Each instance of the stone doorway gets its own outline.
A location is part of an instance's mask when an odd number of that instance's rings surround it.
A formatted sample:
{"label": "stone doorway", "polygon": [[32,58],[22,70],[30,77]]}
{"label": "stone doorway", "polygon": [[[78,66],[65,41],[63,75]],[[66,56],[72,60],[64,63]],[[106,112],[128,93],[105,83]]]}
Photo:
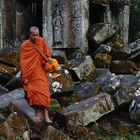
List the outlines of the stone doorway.
{"label": "stone doorway", "polygon": [[30,26],[35,26],[39,27],[40,31],[40,35],[42,36],[42,6],[43,4],[42,0],[16,0],[16,43],[18,47],[22,42],[28,38],[28,31]]}
{"label": "stone doorway", "polygon": [[43,0],[30,0],[30,4],[31,16],[31,25],[35,25],[35,26],[39,27],[40,31],[40,35],[42,36],[42,22],[43,18],[42,16],[43,14],[42,13],[43,9],[42,11],[43,5]]}
{"label": "stone doorway", "polygon": [[89,25],[92,26],[94,24],[99,23],[103,23],[104,21],[104,19],[105,7],[101,5],[91,2],[89,4]]}
{"label": "stone doorway", "polygon": [[[94,25],[97,23],[104,23],[106,21],[105,17],[106,7],[100,4],[98,4],[93,2],[89,2],[89,32],[93,26]],[[91,55],[98,47],[98,45],[94,42],[90,40],[88,42],[88,53]]]}
{"label": "stone doorway", "polygon": [[0,0],[0,49],[2,49],[2,1]]}

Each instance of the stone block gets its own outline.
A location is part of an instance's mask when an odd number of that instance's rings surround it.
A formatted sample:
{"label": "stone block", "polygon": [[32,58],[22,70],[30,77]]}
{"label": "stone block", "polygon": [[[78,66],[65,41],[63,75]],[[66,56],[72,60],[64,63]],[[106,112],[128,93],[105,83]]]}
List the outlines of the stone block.
{"label": "stone block", "polygon": [[0,77],[1,75],[0,83],[4,84],[10,80],[11,78],[12,80],[12,76],[17,72],[17,68],[15,67],[10,66],[5,64],[0,63]]}
{"label": "stone block", "polygon": [[93,96],[97,95],[97,93],[98,95],[101,88],[99,84],[91,82],[85,82],[83,83],[75,84],[75,86],[74,90],[75,88],[73,96],[78,96],[82,98],[83,97],[87,98]]}
{"label": "stone block", "polygon": [[20,99],[16,100],[12,100],[10,106],[9,107],[10,109],[15,111],[23,115],[30,120],[35,121],[33,119],[35,115],[35,113],[34,109],[29,106],[28,102],[24,99]]}
{"label": "stone block", "polygon": [[117,74],[134,74],[137,70],[138,72],[138,65],[137,67],[136,63],[133,62],[128,60],[121,60],[123,61],[119,60],[115,60],[111,62],[110,67],[110,71]]}
{"label": "stone block", "polygon": [[138,39],[134,42],[130,43],[128,47],[129,52],[129,56],[128,54],[127,59],[132,60],[135,62],[139,62],[140,58],[140,39]]}
{"label": "stone block", "polygon": [[113,52],[114,50],[116,52],[123,49],[125,46],[124,38],[121,36],[117,34],[116,36],[115,34],[113,38],[111,38],[111,42],[107,43],[111,46]]}
{"label": "stone block", "polygon": [[94,52],[94,55],[98,53],[102,53],[109,54],[112,50],[111,46],[103,44],[101,44],[98,49]]}
{"label": "stone block", "polygon": [[19,52],[17,51],[18,52],[14,52],[8,48],[4,48],[1,52],[0,50],[0,61],[4,63],[12,66],[17,68],[18,70],[20,66],[19,61]]}
{"label": "stone block", "polygon": [[96,24],[95,24],[92,26],[89,34],[90,34],[89,37],[89,39],[94,41],[98,44],[101,44],[106,40],[111,37],[115,34],[117,30],[115,26],[115,25],[112,24],[98,23]]}
{"label": "stone block", "polygon": [[49,126],[45,131],[42,138],[40,139],[43,140],[74,140],[68,136],[62,132],[62,131],[55,128],[51,126]]}
{"label": "stone block", "polygon": [[11,91],[17,89],[17,88],[21,88],[22,87],[21,76],[20,78],[21,72],[20,71],[15,75],[13,75],[13,78],[9,80],[6,84],[6,88],[7,88]]}
{"label": "stone block", "polygon": [[10,114],[6,121],[1,124],[0,127],[0,137],[5,139],[8,140],[15,140],[19,137],[23,137],[22,136],[25,130],[27,130],[27,123],[25,118],[22,118],[24,117],[20,115],[16,112],[14,112]]}
{"label": "stone block", "polygon": [[[63,119],[63,126],[64,124],[66,128],[69,131],[75,130],[78,126],[85,126],[92,122],[96,122],[99,118],[110,112],[112,112],[115,108],[114,109],[114,104],[112,100],[110,95],[105,93],[100,93],[99,95],[92,97],[89,98],[83,101],[78,102],[72,105],[68,106],[65,108],[63,108],[62,112],[60,112],[56,119],[60,119],[59,118]],[[62,122],[58,122],[58,123],[62,123]]]}
{"label": "stone block", "polygon": [[23,98],[24,98],[25,94],[22,88],[18,88],[20,89],[16,89],[12,91],[11,91],[6,94],[0,96],[0,108],[3,108],[8,106],[12,100],[16,100],[17,98],[17,100]]}
{"label": "stone block", "polygon": [[61,76],[58,77],[51,80],[50,82],[51,96],[57,96],[61,94],[69,93],[74,91],[74,83],[71,75],[69,71],[65,69],[64,69],[60,70],[60,72]]}
{"label": "stone block", "polygon": [[104,75],[111,74],[110,70],[106,68],[96,68],[96,78],[101,77]]}
{"label": "stone block", "polygon": [[75,80],[77,77],[77,82],[79,78],[80,81],[81,80],[85,80],[89,78],[91,78],[91,75],[92,77],[94,73],[96,68],[95,68],[92,58],[88,55],[80,58],[78,58],[74,59],[68,62],[65,67],[69,70],[71,71],[73,78],[75,75]]}
{"label": "stone block", "polygon": [[107,74],[97,78],[95,80],[96,83],[100,84],[101,88],[102,91],[108,93],[112,94],[116,92],[120,87],[120,81],[118,77],[114,74],[108,72]]}
{"label": "stone block", "polygon": [[137,82],[140,78],[136,76],[132,75],[118,75],[119,78],[121,83],[121,89],[126,89],[130,87],[133,83]]}
{"label": "stone block", "polygon": [[1,85],[0,86],[0,95],[6,94],[9,90]]}
{"label": "stone block", "polygon": [[96,66],[96,67],[101,68],[110,68],[110,65],[112,57],[110,55],[103,53],[99,53],[95,55],[94,58],[94,62]]}
{"label": "stone block", "polygon": [[131,103],[132,100],[135,99],[139,100],[140,98],[140,90],[139,86],[140,84],[140,80],[136,81],[138,82],[135,82],[127,88],[118,90],[114,95],[115,100],[118,108],[122,106],[125,106]]}

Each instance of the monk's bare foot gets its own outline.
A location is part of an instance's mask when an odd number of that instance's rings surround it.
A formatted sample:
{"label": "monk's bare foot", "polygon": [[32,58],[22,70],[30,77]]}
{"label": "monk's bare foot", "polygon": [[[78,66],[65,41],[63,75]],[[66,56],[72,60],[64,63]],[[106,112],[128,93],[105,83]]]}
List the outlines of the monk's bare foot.
{"label": "monk's bare foot", "polygon": [[39,110],[37,109],[35,109],[35,115],[34,120],[36,123],[41,122],[41,114]]}
{"label": "monk's bare foot", "polygon": [[48,118],[45,118],[46,123],[51,124],[52,124],[52,120],[51,122],[50,118],[46,117]]}
{"label": "monk's bare foot", "polygon": [[45,108],[45,119],[46,123],[51,124],[52,124],[52,122],[49,117],[48,113],[48,109]]}

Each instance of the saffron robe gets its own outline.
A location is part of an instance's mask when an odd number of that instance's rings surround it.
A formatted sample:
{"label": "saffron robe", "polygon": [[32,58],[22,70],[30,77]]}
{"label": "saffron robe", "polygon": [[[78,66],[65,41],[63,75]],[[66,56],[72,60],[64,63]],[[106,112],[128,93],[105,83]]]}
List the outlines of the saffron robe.
{"label": "saffron robe", "polygon": [[[27,84],[24,84],[23,87],[27,95],[26,94],[26,98],[30,106],[42,106],[49,107],[50,102],[50,98],[49,81],[47,75],[45,71],[42,66],[43,61],[44,61],[42,57],[38,51],[34,48],[30,40],[31,39],[27,40],[21,45],[20,52],[20,60],[21,76],[21,80],[24,81],[27,79],[29,79],[28,80]],[[47,57],[51,57],[51,54],[46,43],[43,38],[39,37],[37,40],[35,45],[37,45],[44,53]]]}

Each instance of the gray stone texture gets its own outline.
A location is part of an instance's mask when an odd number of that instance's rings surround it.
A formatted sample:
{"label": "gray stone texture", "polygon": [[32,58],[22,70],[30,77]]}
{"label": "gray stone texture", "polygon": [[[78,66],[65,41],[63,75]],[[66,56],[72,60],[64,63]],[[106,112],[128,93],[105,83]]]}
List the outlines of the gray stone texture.
{"label": "gray stone texture", "polygon": [[98,44],[100,45],[102,43],[107,39],[114,35],[116,32],[117,31],[115,25],[111,24],[99,23],[97,23],[93,25],[91,30],[90,33],[90,37],[89,38],[93,40]]}
{"label": "gray stone texture", "polygon": [[42,136],[41,140],[74,140],[68,136],[62,132],[62,131],[51,126],[49,126],[44,133],[43,138]]}
{"label": "gray stone texture", "polygon": [[62,115],[66,118],[66,121],[67,129],[70,129],[71,130],[78,126],[84,125],[83,126],[87,125],[92,122],[96,122],[99,118],[108,113],[114,110],[115,109],[110,95],[105,93],[102,93],[98,95],[87,99],[83,101],[75,103],[75,104],[68,106],[65,108],[63,108],[62,113],[61,111]]}
{"label": "gray stone texture", "polygon": [[[79,58],[74,60],[74,64],[72,61],[72,68],[71,69],[76,73],[77,77],[81,80],[86,79],[89,75],[95,71],[95,67],[92,59],[89,55],[85,56],[83,58]],[[80,61],[77,61],[78,60]]]}
{"label": "gray stone texture", "polygon": [[13,100],[17,100],[23,98],[24,98],[25,94],[22,88],[18,88],[20,89],[16,89],[12,91],[8,92],[8,93],[1,96],[0,97],[0,108],[4,108],[8,106],[12,101]]}

